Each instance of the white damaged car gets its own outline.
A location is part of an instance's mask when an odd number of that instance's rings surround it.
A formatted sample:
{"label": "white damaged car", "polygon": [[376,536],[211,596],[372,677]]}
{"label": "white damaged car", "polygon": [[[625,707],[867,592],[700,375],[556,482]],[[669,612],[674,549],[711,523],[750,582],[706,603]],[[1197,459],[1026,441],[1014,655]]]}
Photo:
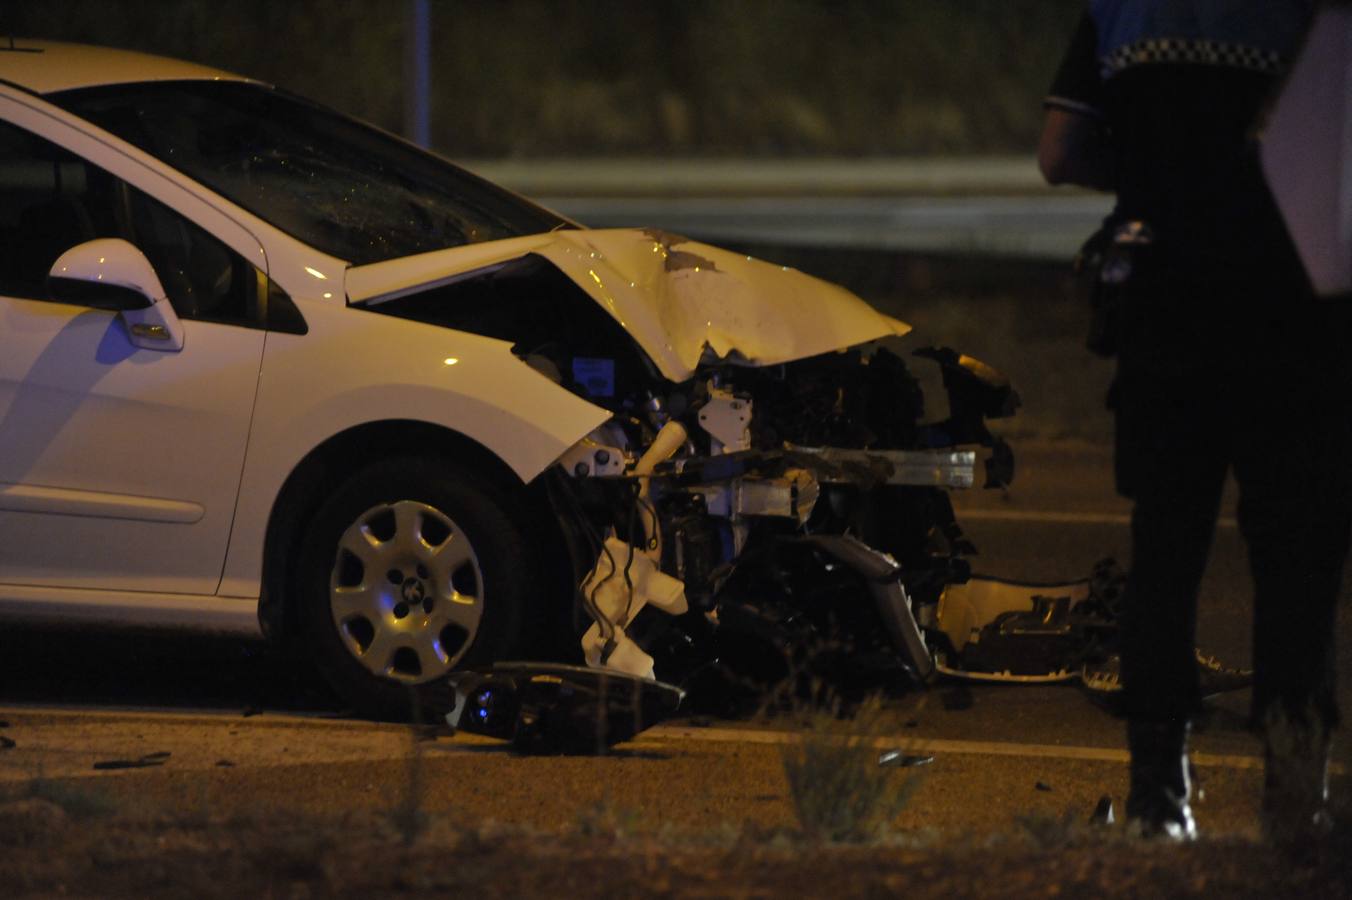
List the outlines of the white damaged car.
{"label": "white damaged car", "polygon": [[840,675],[924,680],[940,672],[1062,678],[1082,659],[1106,601],[1086,582],[1050,590],[971,580],[946,490],[1009,480],[1013,460],[984,420],[1011,414],[1018,399],[998,372],[945,348],[916,351],[943,371],[947,418],[926,423],[921,389],[891,340],[909,329],[842,289],[798,272],[656,231],[585,229],[386,133],[258,82],[182,62],[92,47],[24,41],[0,50],[0,615],[12,620],[173,627],[266,634],[301,647],[354,706],[376,716],[407,710],[409,686],[437,686],[455,669],[510,659],[552,659],[685,684],[730,671],[767,681],[805,660]]}

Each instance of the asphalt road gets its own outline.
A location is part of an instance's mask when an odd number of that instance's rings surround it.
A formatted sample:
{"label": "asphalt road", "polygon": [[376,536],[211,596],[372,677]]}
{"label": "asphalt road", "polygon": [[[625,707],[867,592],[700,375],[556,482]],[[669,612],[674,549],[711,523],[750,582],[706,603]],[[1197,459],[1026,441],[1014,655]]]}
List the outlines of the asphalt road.
{"label": "asphalt road", "polygon": [[[422,766],[418,790],[430,810],[551,828],[617,802],[647,821],[700,828],[747,820],[773,827],[793,821],[779,751],[795,732],[791,720],[748,723],[680,719],[649,732],[608,759],[522,759],[483,739],[441,736],[414,746],[406,728],[349,721],[321,684],[258,645],[237,641],[138,635],[85,635],[7,630],[0,638],[0,730],[17,744],[0,752],[0,781],[13,787],[26,779],[64,777],[110,792],[123,804],[174,804],[186,797],[226,812],[252,803],[322,812],[355,806],[385,809],[406,789],[411,765]],[[896,699],[878,746],[934,756],[921,791],[898,823],[903,827],[964,828],[1016,826],[1033,818],[1081,818],[1105,793],[1121,803],[1126,783],[1121,724],[1072,685],[1012,686],[946,683]],[[1018,579],[1059,581],[1077,578],[1105,554],[1126,558],[1126,508],[1111,492],[1104,449],[1088,445],[1048,444],[1025,447],[1017,486],[1002,492],[974,492],[958,497],[959,516],[981,549],[979,571]],[[1244,729],[1245,691],[1216,700],[1195,742],[1207,799],[1197,809],[1204,826],[1252,834],[1260,748]],[[1232,664],[1247,661],[1248,593],[1241,544],[1232,526],[1223,522],[1203,591],[1201,644]],[[172,755],[149,768],[95,769],[94,763],[143,759],[154,752]]]}

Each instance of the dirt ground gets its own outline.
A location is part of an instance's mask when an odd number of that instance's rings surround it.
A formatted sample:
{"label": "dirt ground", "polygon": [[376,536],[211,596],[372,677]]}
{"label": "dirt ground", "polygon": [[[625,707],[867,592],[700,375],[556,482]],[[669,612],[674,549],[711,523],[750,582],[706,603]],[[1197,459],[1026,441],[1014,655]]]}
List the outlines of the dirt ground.
{"label": "dirt ground", "polygon": [[604,810],[564,831],[537,831],[488,823],[475,828],[455,827],[440,817],[414,823],[393,816],[365,813],[313,821],[274,815],[232,819],[83,817],[68,813],[55,801],[35,798],[0,805],[0,888],[8,897],[265,897],[384,896],[440,893],[486,897],[865,897],[901,895],[932,897],[1346,897],[1352,881],[1352,843],[1346,830],[1325,845],[1290,854],[1250,842],[1209,840],[1185,847],[1157,846],[1083,828],[1053,827],[953,841],[902,833],[867,845],[830,845],[806,841],[793,830],[769,831],[733,827],[704,832],[633,835]]}
{"label": "dirt ground", "polygon": [[[674,733],[643,738],[606,757],[520,758],[488,739],[417,732],[406,727],[339,721],[9,709],[2,724],[12,744],[0,753],[0,897],[294,897],[430,895],[497,897],[865,897],[899,895],[946,897],[1345,897],[1352,893],[1352,829],[1345,826],[1325,842],[1286,852],[1261,843],[1252,824],[1257,770],[1202,766],[1206,795],[1197,810],[1207,838],[1189,847],[1175,847],[1129,839],[1120,825],[1090,825],[1087,813],[1100,789],[1120,799],[1125,786],[1121,761],[937,754],[908,800],[884,824],[848,842],[813,838],[790,792],[779,748],[765,743],[684,743]],[[833,781],[858,796],[883,787],[875,749],[860,781]],[[830,757],[812,774],[825,782],[845,757]]]}

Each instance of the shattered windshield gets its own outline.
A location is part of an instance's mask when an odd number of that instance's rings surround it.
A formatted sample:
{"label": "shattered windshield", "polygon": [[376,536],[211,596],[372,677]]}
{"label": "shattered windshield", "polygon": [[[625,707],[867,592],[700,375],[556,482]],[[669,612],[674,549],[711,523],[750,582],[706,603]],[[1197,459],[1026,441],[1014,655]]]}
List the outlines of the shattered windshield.
{"label": "shattered windshield", "polygon": [[549,231],[568,222],[441,159],[340,114],[260,84],[224,81],[181,81],[108,86],[60,92],[47,98],[135,145],[292,236],[328,254],[358,265],[465,244]]}

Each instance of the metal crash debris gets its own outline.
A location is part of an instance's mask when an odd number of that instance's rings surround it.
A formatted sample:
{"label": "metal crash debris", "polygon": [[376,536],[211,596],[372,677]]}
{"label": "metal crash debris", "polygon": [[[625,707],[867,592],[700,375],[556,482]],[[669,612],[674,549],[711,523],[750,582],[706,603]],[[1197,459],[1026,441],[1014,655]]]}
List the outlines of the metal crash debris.
{"label": "metal crash debris", "polygon": [[604,669],[534,663],[500,663],[486,671],[454,673],[450,678],[455,692],[454,707],[445,717],[450,728],[510,741],[517,752],[532,754],[602,754],[615,744],[631,738],[675,712],[684,697],[684,692],[672,685]]}
{"label": "metal crash debris", "polygon": [[939,367],[947,413],[928,419],[924,391],[894,340],[911,330],[840,288],[788,269],[659,232],[566,230],[512,244],[478,268],[416,287],[359,269],[351,283],[366,286],[354,301],[376,312],[427,320],[511,343],[513,353],[554,384],[606,411],[608,418],[565,451],[536,481],[563,538],[586,669],[520,664],[455,677],[457,704],[451,724],[512,739],[521,748],[597,746],[594,729],[578,723],[589,715],[606,721],[604,735],[616,735],[613,698],[636,691],[634,727],[670,712],[681,689],[702,705],[735,712],[786,679],[826,679],[847,691],[894,690],[946,677],[1015,681],[1082,680],[1108,689],[1121,576],[1111,565],[1070,584],[1028,586],[973,576],[968,559],[976,551],[955,519],[949,490],[1007,486],[1014,476],[1013,454],[986,422],[1013,415],[1021,401],[1006,377],[984,363],[946,348],[924,347],[910,354],[919,364]]}

